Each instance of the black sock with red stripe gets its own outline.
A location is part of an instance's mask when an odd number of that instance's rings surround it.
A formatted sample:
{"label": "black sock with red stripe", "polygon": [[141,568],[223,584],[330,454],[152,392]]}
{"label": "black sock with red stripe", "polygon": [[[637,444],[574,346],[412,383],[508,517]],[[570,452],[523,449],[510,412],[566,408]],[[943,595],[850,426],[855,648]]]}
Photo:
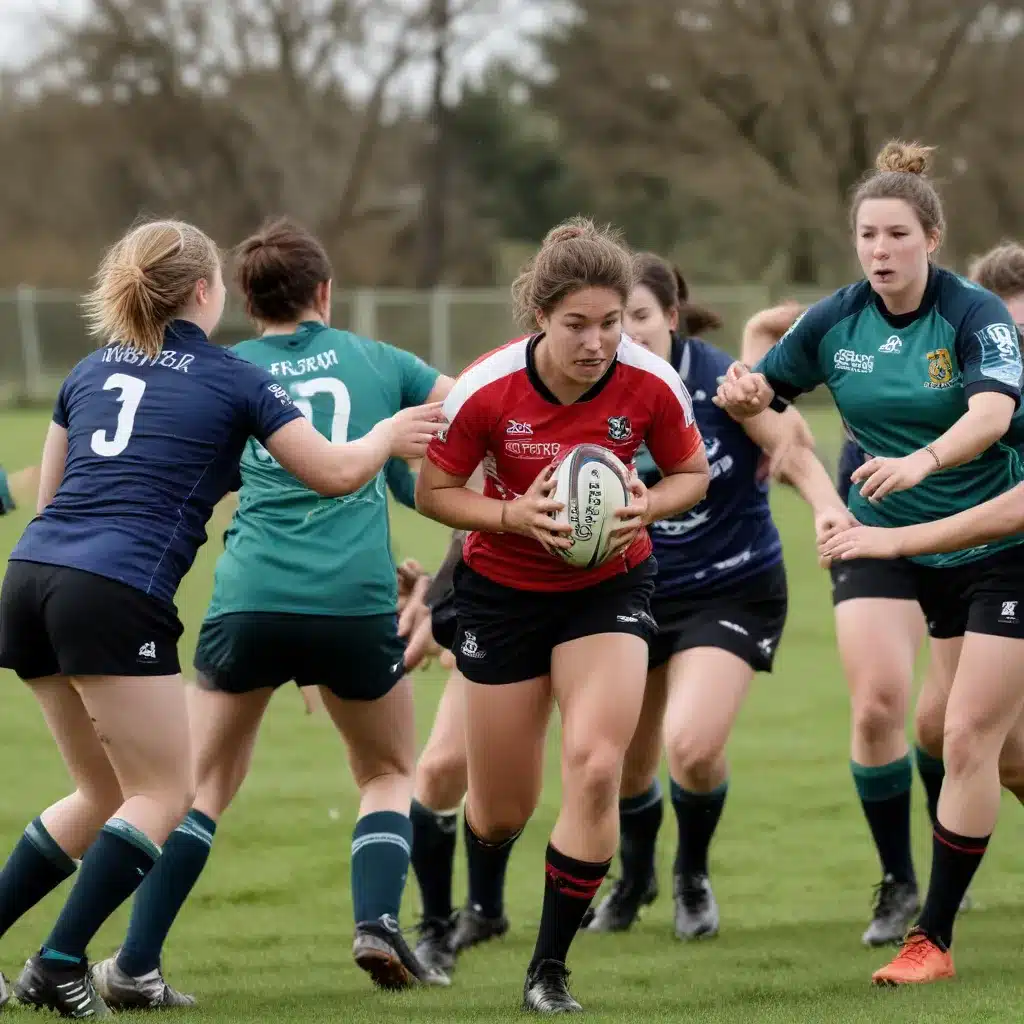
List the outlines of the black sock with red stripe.
{"label": "black sock with red stripe", "polygon": [[609,870],[611,860],[596,863],[577,860],[561,853],[549,843],[546,854],[545,886],[542,915],[538,937],[530,968],[542,960],[550,959],[564,963],[573,940],[592,901]]}
{"label": "black sock with red stripe", "polygon": [[933,836],[933,858],[928,893],[917,926],[931,939],[947,949],[951,945],[954,922],[963,898],[986,851],[990,837],[966,837],[950,831],[936,820]]}

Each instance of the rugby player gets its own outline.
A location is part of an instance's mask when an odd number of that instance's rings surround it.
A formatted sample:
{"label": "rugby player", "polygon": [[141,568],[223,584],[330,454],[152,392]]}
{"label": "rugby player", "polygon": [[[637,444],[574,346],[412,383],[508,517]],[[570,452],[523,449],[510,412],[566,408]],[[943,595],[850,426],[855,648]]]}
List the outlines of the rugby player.
{"label": "rugby player", "polygon": [[[851,213],[864,279],[813,305],[753,370],[734,363],[716,399],[735,416],[754,415],[776,398],[784,402],[826,383],[851,434],[871,457],[853,472],[848,506],[856,519],[865,525],[890,527],[926,523],[1003,494],[1024,480],[1018,453],[1001,443],[1020,400],[1021,358],[1013,318],[997,296],[932,263],[944,231],[941,203],[926,173],[930,149],[892,141],[879,153],[876,169],[855,192]],[[920,916],[895,959],[873,975],[876,984],[926,983],[955,974],[950,949],[955,915],[982,858],[997,817],[1000,784],[998,762],[1002,745],[1020,712],[1024,623],[1014,610],[1024,579],[1023,539],[1017,535],[955,552],[914,556],[892,562],[893,569],[904,574],[925,615],[934,650],[956,667],[946,710],[943,747],[945,772],[935,823],[930,885]]]}
{"label": "rugby player", "polygon": [[251,434],[291,473],[327,496],[353,493],[375,478],[389,456],[418,457],[438,426],[441,411],[435,406],[404,411],[353,443],[333,445],[316,430],[270,373],[207,341],[223,312],[225,293],[217,247],[201,230],[182,222],[158,221],[137,226],[108,251],[87,304],[91,328],[106,344],[74,367],[59,391],[41,462],[38,511],[11,554],[0,594],[0,663],[29,683],[76,786],[75,792],[47,809],[29,825],[0,873],[0,934],[82,865],[51,934],[23,970],[14,992],[22,1003],[76,1018],[110,1015],[91,982],[85,950],[98,929],[150,873],[164,843],[191,806],[193,791],[188,718],[177,653],[182,627],[172,601],[202,542],[212,509],[236,481],[243,450]]}
{"label": "rugby player", "polygon": [[[468,760],[467,830],[481,857],[499,868],[536,805],[542,779],[544,742],[553,699],[562,720],[563,804],[547,849],[542,922],[524,986],[524,1008],[545,1013],[577,1011],[580,1007],[568,991],[565,961],[571,942],[607,870],[618,840],[617,796],[623,756],[635,729],[644,691],[648,642],[655,627],[649,609],[655,569],[645,525],[696,505],[708,488],[708,466],[689,396],[670,365],[622,336],[622,311],[633,284],[633,256],[614,236],[581,219],[554,228],[513,287],[517,310],[538,332],[485,355],[462,374],[444,406],[449,424],[431,445],[417,481],[417,506],[424,514],[469,533],[462,563],[455,568],[456,664],[463,676]],[[552,458],[582,442],[604,445],[629,465],[643,441],[665,477],[649,491],[634,474],[610,556],[594,570],[575,568],[557,556],[569,544],[568,525],[554,522]],[[489,452],[484,496],[466,488],[466,481]]]}
{"label": "rugby player", "polygon": [[[251,439],[242,454],[240,499],[215,570],[213,594],[199,636],[194,660],[198,685],[190,703],[198,794],[187,816],[168,841],[161,860],[137,895],[125,942],[117,954],[94,967],[96,987],[109,1005],[121,1009],[191,1004],[192,999],[167,986],[159,967],[167,932],[205,865],[218,824],[247,775],[260,725],[275,689],[288,682],[318,687],[324,706],[346,744],[361,802],[352,842],[351,881],[355,920],[354,959],[380,987],[396,988],[448,980],[418,963],[398,929],[398,912],[409,861],[411,829],[408,816],[415,752],[412,689],[404,668],[404,643],[397,631],[395,567],[391,555],[384,472],[344,499],[324,499],[291,476],[256,439]],[[445,397],[454,382],[407,352],[330,327],[332,269],[323,247],[310,233],[287,221],[273,221],[238,247],[236,277],[260,336],[234,346],[235,353],[278,381],[326,441],[336,445],[366,434],[398,410]],[[391,477],[401,496],[403,472],[391,462]]]}

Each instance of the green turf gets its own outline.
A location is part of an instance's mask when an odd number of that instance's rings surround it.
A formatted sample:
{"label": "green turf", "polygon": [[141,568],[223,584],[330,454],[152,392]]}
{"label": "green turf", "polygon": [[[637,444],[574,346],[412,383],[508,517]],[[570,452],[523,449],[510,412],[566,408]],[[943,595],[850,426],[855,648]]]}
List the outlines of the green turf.
{"label": "green turf", "polygon": [[[958,928],[958,981],[915,991],[873,991],[866,982],[887,955],[858,947],[878,870],[848,772],[848,709],[835,649],[827,580],[813,558],[809,514],[791,494],[779,488],[774,498],[784,536],[791,582],[791,613],[773,677],[759,677],[731,742],[732,789],[711,862],[724,933],[707,945],[683,946],[671,938],[671,900],[664,894],[628,936],[582,936],[571,954],[574,988],[592,1017],[606,1020],[828,1022],[1016,1021],[1024,1015],[1021,957],[1022,820],[1020,810],[1007,799],[1002,823],[973,891],[980,906]],[[306,718],[294,688],[278,695],[266,724],[251,777],[218,833],[210,866],[172,936],[165,965],[170,979],[202,999],[193,1016],[214,1021],[378,1021],[386,1017],[444,1022],[516,1018],[523,968],[532,948],[540,904],[543,850],[560,794],[554,745],[543,802],[511,859],[509,897],[512,930],[506,940],[465,956],[450,989],[389,996],[374,992],[349,958],[351,930],[347,861],[356,800],[342,748],[324,718]],[[12,676],[0,673],[0,852],[12,846],[26,822],[67,790],[68,781],[28,691]],[[36,460],[47,415],[0,412],[0,462],[12,469]],[[59,907],[62,893],[49,898],[0,941],[0,964],[9,975],[41,943]],[[190,657],[219,545],[219,526],[182,590],[183,660]],[[394,518],[397,551],[436,566],[446,545],[445,530],[398,509]],[[425,735],[442,681],[436,670],[416,676],[420,732]],[[928,849],[924,801],[918,789],[915,809],[918,870],[927,873]],[[673,823],[668,812],[659,850],[662,890],[670,887]],[[96,940],[91,953],[102,956],[118,943],[126,918],[123,910]],[[11,550],[28,513],[0,520],[0,553]],[[835,422],[819,416],[814,423],[824,449],[835,451]],[[417,897],[412,885],[403,922],[413,923]]]}

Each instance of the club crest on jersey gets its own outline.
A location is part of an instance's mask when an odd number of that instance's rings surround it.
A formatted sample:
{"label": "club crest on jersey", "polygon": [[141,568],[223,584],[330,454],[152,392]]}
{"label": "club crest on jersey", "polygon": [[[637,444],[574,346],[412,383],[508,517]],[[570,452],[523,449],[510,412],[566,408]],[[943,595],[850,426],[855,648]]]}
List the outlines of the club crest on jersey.
{"label": "club crest on jersey", "polygon": [[928,380],[925,386],[934,389],[944,389],[952,386],[958,382],[954,379],[952,359],[949,350],[945,348],[940,348],[927,353],[927,368]]}
{"label": "club crest on jersey", "polygon": [[531,424],[524,422],[519,422],[509,419],[506,435],[513,435],[524,436],[533,434],[533,429]]}
{"label": "club crest on jersey", "polygon": [[629,418],[624,416],[614,416],[607,419],[609,427],[607,436],[611,440],[617,442],[622,442],[628,440],[632,435],[632,428]]}

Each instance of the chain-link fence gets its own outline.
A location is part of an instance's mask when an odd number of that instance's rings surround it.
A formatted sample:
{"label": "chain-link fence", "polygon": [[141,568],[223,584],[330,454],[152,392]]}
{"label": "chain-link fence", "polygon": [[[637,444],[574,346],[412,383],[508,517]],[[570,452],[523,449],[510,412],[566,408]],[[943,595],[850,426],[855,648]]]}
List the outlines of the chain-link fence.
{"label": "chain-link fence", "polygon": [[[427,291],[376,289],[342,292],[336,296],[332,317],[334,324],[364,336],[386,341],[415,353],[445,372],[457,373],[476,357],[517,335],[508,289],[468,289]],[[65,375],[92,347],[81,317],[79,293],[23,287],[0,295],[0,403],[46,401],[52,399]],[[799,293],[791,289],[776,293],[762,285],[700,287],[691,298],[719,313],[726,326],[711,339],[730,351],[736,351],[743,324],[751,314],[784,296],[810,302],[819,297],[817,293]],[[215,340],[228,345],[251,336],[252,326],[237,305],[230,305]]]}

